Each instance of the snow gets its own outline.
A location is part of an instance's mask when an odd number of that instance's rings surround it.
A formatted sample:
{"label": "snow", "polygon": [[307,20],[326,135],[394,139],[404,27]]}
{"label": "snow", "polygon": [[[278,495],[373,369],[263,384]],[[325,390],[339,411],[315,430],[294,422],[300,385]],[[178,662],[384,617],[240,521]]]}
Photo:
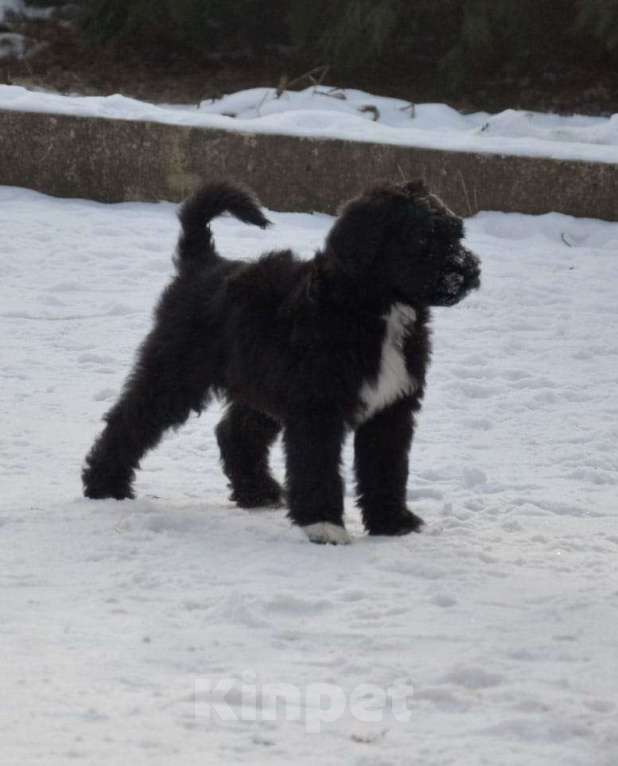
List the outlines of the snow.
{"label": "snow", "polygon": [[[12,16],[25,17],[31,19],[49,19],[53,12],[54,8],[40,8],[24,4],[24,0],[0,0],[0,23],[10,21]],[[23,35],[4,31],[0,31],[0,62],[14,58],[19,59],[27,56],[29,44],[33,42]]]}
{"label": "snow", "polygon": [[[365,537],[350,495],[345,503],[351,546],[314,546],[277,511],[246,512],[229,503],[213,434],[220,406],[192,419],[143,462],[135,501],[87,501],[80,496],[80,464],[127,372],[134,349],[149,326],[152,305],[171,272],[177,225],[172,204],[105,204],[49,198],[23,189],[0,189],[1,438],[0,443],[0,535],[3,764],[265,764],[444,765],[611,766],[618,762],[616,627],[618,616],[617,449],[618,304],[616,300],[617,224],[566,217],[481,213],[467,223],[469,246],[483,257],[483,288],[457,307],[435,310],[433,362],[411,461],[410,504],[428,522],[424,534],[392,539]],[[276,225],[265,232],[222,218],[214,228],[222,252],[249,259],[264,249],[292,244],[308,257],[331,223],[327,216],[267,213]],[[348,493],[352,491],[349,444],[345,456]],[[283,473],[279,446],[272,458],[276,474]]]}
{"label": "snow", "polygon": [[23,0],[0,0],[0,23],[12,15],[25,16],[32,19],[48,19],[53,12],[53,8],[39,8],[27,5]]}
{"label": "snow", "polygon": [[143,120],[248,133],[266,133],[341,139],[456,151],[505,154],[614,163],[618,161],[618,117],[565,116],[520,111],[509,109],[494,115],[483,112],[463,114],[444,104],[413,104],[401,100],[377,96],[356,90],[344,90],[322,86],[298,92],[286,91],[279,95],[274,88],[255,88],[196,105],[156,105],[121,96],[68,96],[28,90],[18,86],[2,85],[0,89],[0,109],[52,113],[125,120]]}
{"label": "snow", "polygon": [[0,32],[0,60],[11,58],[22,58],[26,49],[26,38],[20,34]]}
{"label": "snow", "polygon": [[0,0],[0,21],[3,21],[5,17],[8,13],[17,13],[21,12],[24,6],[23,0]]}

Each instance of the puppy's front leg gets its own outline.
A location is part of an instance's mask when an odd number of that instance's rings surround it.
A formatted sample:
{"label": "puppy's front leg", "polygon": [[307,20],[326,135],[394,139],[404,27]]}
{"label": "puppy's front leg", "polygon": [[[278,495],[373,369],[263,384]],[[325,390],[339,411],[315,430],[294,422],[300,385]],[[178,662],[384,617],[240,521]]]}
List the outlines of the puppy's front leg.
{"label": "puppy's front leg", "polygon": [[357,502],[361,510],[365,526],[371,535],[401,535],[420,530],[424,521],[406,508],[406,490],[408,475],[408,460],[414,425],[412,407],[409,399],[404,399],[380,411],[359,427],[355,434],[355,469],[357,484]]}
{"label": "puppy's front leg", "polygon": [[343,484],[340,472],[341,452],[344,434],[344,423],[338,416],[327,413],[307,412],[289,419],[286,424],[284,439],[286,454],[287,485],[289,509],[288,515],[294,523],[302,527],[311,541],[319,543],[344,544],[349,543],[350,539],[343,525]]}

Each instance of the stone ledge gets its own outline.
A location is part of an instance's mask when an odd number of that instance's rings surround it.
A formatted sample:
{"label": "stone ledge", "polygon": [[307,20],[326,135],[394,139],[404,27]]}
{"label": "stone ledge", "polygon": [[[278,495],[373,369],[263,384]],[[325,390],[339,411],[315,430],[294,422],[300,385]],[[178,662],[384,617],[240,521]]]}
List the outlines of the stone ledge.
{"label": "stone ledge", "polygon": [[555,211],[576,216],[618,221],[618,166],[612,164],[557,160],[494,154],[456,152],[331,139],[243,133],[156,123],[0,110],[0,184],[31,188],[55,196],[87,198],[106,202],[171,200],[180,201],[202,180],[226,177],[241,181],[255,190],[263,204],[274,210],[334,212],[339,204],[378,179],[422,176],[450,207],[464,216],[486,209],[535,214]]}

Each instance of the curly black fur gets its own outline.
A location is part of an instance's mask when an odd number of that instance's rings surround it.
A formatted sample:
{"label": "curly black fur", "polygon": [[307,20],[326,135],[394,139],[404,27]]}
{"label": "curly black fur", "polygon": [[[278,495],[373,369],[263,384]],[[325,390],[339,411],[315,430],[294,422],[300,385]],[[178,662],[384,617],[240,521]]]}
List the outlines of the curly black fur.
{"label": "curly black fur", "polygon": [[418,181],[400,185],[378,185],[346,205],[313,260],[301,261],[289,250],[269,252],[253,263],[223,259],[215,249],[208,222],[227,210],[243,222],[263,227],[269,224],[250,192],[227,183],[206,185],[185,202],[179,212],[182,229],[177,251],[177,275],[160,298],[153,328],[143,343],[120,399],[105,416],[106,425],[87,457],[82,476],[88,498],[132,498],[132,483],[142,455],[157,445],[165,429],[179,427],[192,411],[201,412],[212,393],[227,398],[228,408],[216,431],[224,470],[232,487],[232,499],[245,508],[280,503],[283,492],[268,470],[268,449],[283,427],[289,516],[296,524],[312,528],[328,522],[343,531],[343,488],[340,473],[341,446],[347,429],[355,430],[355,466],[358,501],[366,528],[373,534],[403,534],[419,529],[423,521],[406,508],[408,457],[414,429],[414,416],[422,400],[430,351],[429,326],[431,305],[453,305],[479,285],[479,260],[462,245],[463,223]]}

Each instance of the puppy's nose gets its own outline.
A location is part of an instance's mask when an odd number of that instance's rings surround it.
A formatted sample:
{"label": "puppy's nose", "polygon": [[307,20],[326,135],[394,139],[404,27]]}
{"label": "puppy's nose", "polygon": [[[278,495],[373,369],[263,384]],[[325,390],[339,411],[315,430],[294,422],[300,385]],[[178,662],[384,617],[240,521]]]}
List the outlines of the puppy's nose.
{"label": "puppy's nose", "polygon": [[481,274],[480,263],[479,259],[475,256],[473,256],[468,273],[467,282],[470,289],[479,289],[481,282],[480,278]]}

